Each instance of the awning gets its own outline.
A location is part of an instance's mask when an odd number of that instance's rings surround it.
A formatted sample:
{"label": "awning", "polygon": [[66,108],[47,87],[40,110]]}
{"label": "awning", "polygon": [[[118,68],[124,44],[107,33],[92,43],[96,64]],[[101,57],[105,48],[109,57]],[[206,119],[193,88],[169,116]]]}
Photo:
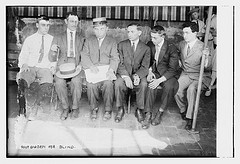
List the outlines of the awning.
{"label": "awning", "polygon": [[105,17],[109,19],[119,19],[140,20],[155,20],[168,21],[166,20],[173,21],[186,21],[190,19],[188,13],[191,9],[196,7],[200,8],[200,19],[202,19],[204,15],[204,6],[148,6],[12,6],[18,16],[23,17],[36,17],[40,15],[47,15],[54,18],[63,18],[67,12],[72,11],[76,11],[81,19],[89,19],[97,17]]}

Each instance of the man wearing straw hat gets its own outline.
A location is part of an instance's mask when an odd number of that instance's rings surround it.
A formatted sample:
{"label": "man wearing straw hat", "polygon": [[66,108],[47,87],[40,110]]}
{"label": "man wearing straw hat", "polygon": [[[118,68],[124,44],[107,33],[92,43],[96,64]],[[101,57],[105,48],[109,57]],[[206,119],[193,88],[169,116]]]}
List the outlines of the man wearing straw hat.
{"label": "man wearing straw hat", "polygon": [[[78,118],[79,112],[79,108],[82,91],[82,81],[81,77],[79,73],[81,69],[80,62],[80,54],[82,50],[84,39],[77,30],[78,25],[79,21],[78,15],[74,12],[68,12],[66,16],[65,22],[67,26],[67,30],[57,36],[54,37],[53,44],[51,48],[52,52],[56,53],[49,53],[49,58],[52,62],[57,60],[57,72],[55,78],[55,87],[58,97],[61,102],[63,110],[59,119],[63,120],[67,119],[69,111],[71,114],[71,119],[75,119]],[[72,97],[72,106],[70,110],[70,105],[68,97],[67,81],[70,81],[70,89]],[[61,68],[60,66],[66,63],[74,63],[75,67],[74,69],[67,71],[73,65],[63,65]],[[56,52],[60,52],[58,57]]]}
{"label": "man wearing straw hat", "polygon": [[201,9],[197,8],[192,8],[194,9],[190,10],[188,14],[191,16],[191,21],[196,23],[197,24],[199,29],[198,32],[197,36],[198,36],[201,41],[203,35],[205,32],[205,26],[204,22],[199,19],[199,10]]}
{"label": "man wearing straw hat", "polygon": [[37,81],[40,85],[38,90],[37,97],[31,112],[28,118],[30,120],[34,120],[37,114],[38,109],[41,100],[44,93],[43,92],[49,89],[53,82],[53,78],[54,68],[56,63],[51,63],[48,59],[48,55],[51,45],[53,38],[54,37],[48,34],[50,24],[49,19],[46,15],[41,15],[37,20],[36,24],[38,31],[32,35],[26,38],[23,44],[23,46],[19,55],[19,61],[18,65],[21,71],[17,75],[17,82],[19,86],[19,90],[18,94],[19,97],[20,109],[22,108],[21,105],[23,105],[22,99],[24,95],[25,89],[29,87],[31,83],[35,82]]}
{"label": "man wearing straw hat", "polygon": [[114,93],[114,85],[113,80],[117,80],[115,74],[119,63],[119,59],[117,49],[117,44],[115,40],[111,37],[107,35],[108,28],[107,21],[105,17],[98,18],[93,18],[93,30],[95,35],[86,39],[86,41],[83,48],[82,59],[81,63],[84,69],[90,69],[90,71],[98,76],[98,73],[101,66],[109,66],[107,71],[105,74],[106,80],[100,81],[95,83],[87,81],[87,92],[89,104],[90,104],[91,112],[90,118],[93,120],[97,120],[99,108],[98,104],[100,99],[100,89],[102,89],[102,94],[104,105],[104,110],[103,120],[110,120],[112,113],[112,108]]}
{"label": "man wearing straw hat", "polygon": [[[175,96],[175,99],[177,104],[180,109],[180,113],[182,117],[182,119],[187,120],[187,123],[185,127],[186,130],[190,130],[192,128],[193,116],[194,106],[196,98],[197,89],[200,72],[201,62],[202,55],[206,55],[205,66],[206,68],[208,64],[208,58],[209,52],[207,49],[203,50],[204,46],[203,41],[202,43],[199,39],[198,41],[197,35],[198,27],[196,23],[192,22],[188,22],[183,24],[183,35],[184,39],[183,41],[179,43],[180,57],[180,64],[183,70],[178,80],[179,86],[179,88]],[[203,74],[202,89],[204,89],[208,87],[211,80],[211,78],[205,74]],[[186,99],[185,96],[185,92],[186,94]],[[187,98],[187,102],[185,101]]]}

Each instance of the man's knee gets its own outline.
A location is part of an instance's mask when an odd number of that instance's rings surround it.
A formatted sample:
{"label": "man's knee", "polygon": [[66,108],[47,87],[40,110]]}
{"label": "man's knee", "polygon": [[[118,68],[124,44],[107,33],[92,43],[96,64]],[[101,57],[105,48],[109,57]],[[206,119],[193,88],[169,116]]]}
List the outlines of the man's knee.
{"label": "man's knee", "polygon": [[109,87],[113,87],[113,81],[109,80],[108,80],[104,81],[104,82],[103,86],[108,88]]}
{"label": "man's knee", "polygon": [[193,85],[190,85],[187,90],[187,93],[195,93],[197,90],[197,86]]}
{"label": "man's knee", "polygon": [[177,91],[179,87],[178,81],[175,79],[170,79],[166,81],[163,88],[164,89],[167,91],[175,90],[177,93]]}
{"label": "man's knee", "polygon": [[118,78],[115,82],[115,88],[122,88],[125,84],[124,80],[122,78]]}
{"label": "man's knee", "polygon": [[66,83],[65,79],[63,79],[56,77],[55,79],[55,83],[56,87],[62,87],[66,85]]}

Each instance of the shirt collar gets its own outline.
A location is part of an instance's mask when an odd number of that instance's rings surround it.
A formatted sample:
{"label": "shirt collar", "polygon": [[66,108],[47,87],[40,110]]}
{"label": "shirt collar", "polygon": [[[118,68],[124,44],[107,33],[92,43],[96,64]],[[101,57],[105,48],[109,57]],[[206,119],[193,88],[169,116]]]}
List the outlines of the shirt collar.
{"label": "shirt collar", "polygon": [[164,39],[158,44],[156,45],[159,47],[161,47],[163,45],[164,41]]}
{"label": "shirt collar", "polygon": [[196,37],[196,39],[188,43],[187,42],[188,46],[190,46],[190,50],[192,48],[198,39]]}
{"label": "shirt collar", "polygon": [[67,33],[71,34],[70,33],[70,32],[74,32],[73,33],[74,36],[76,32],[76,29],[75,31],[71,31],[71,30],[67,28]]}
{"label": "shirt collar", "polygon": [[139,39],[138,39],[134,41],[131,41],[131,46],[134,42],[135,46],[137,46],[139,42]]}

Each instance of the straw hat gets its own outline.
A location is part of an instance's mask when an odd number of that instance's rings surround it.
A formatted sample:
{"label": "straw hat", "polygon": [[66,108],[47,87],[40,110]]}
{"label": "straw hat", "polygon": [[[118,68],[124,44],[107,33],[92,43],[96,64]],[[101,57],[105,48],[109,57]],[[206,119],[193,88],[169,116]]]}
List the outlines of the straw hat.
{"label": "straw hat", "polygon": [[76,67],[75,63],[65,63],[63,64],[62,64],[59,66],[59,70],[56,74],[57,77],[62,78],[71,78],[79,74],[81,70],[80,68],[76,68]]}

